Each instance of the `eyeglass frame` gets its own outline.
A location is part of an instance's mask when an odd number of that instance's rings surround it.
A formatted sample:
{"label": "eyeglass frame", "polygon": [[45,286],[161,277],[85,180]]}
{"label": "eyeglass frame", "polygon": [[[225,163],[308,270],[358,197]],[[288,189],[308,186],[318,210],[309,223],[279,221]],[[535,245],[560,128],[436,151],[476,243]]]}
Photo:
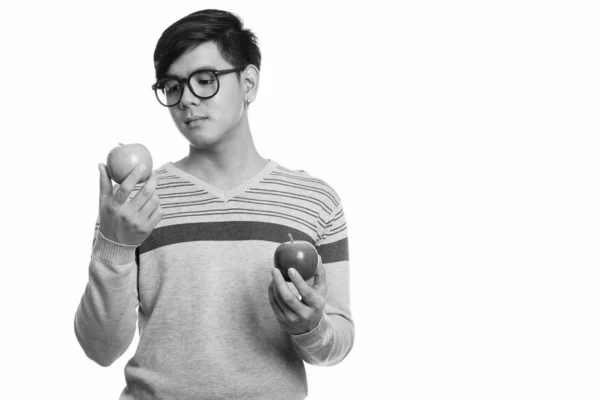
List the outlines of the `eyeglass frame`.
{"label": "eyeglass frame", "polygon": [[[245,69],[247,67],[240,67],[236,68],[219,70],[203,68],[194,71],[186,78],[182,78],[170,77],[161,79],[152,85],[152,89],[154,92],[157,99],[162,106],[169,107],[174,107],[180,103],[184,93],[184,88],[181,93],[180,98],[177,102],[171,105],[166,105],[161,102],[158,96],[157,90],[160,83],[165,82],[170,80],[174,80],[178,82],[181,86],[187,85],[193,95],[198,98],[205,100],[213,97],[219,92],[220,88],[220,83],[219,76],[227,74],[234,72],[239,72]],[[194,75],[203,72],[210,72],[214,74],[216,78],[217,84],[217,88],[214,94],[210,95],[212,96],[204,97],[200,96],[195,93],[190,83],[190,78]]]}

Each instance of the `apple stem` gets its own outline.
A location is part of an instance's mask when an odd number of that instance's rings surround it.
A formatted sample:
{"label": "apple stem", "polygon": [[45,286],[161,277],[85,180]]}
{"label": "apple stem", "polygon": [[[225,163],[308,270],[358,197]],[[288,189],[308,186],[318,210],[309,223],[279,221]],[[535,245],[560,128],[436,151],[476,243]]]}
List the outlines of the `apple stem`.
{"label": "apple stem", "polygon": [[118,144],[121,146],[125,145],[124,144],[119,142]]}
{"label": "apple stem", "polygon": [[289,237],[291,242],[294,242],[294,240],[291,234],[292,233],[288,233],[288,237]]}

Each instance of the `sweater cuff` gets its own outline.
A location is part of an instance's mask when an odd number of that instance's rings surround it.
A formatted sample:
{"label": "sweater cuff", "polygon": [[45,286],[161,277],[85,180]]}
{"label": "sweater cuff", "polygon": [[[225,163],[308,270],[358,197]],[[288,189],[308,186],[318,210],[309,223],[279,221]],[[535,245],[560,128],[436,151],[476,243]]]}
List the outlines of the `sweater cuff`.
{"label": "sweater cuff", "polygon": [[93,246],[92,255],[101,259],[112,265],[119,265],[128,264],[135,261],[135,252],[138,245],[131,245],[121,244],[110,240],[103,236],[103,235],[98,228],[96,239]]}
{"label": "sweater cuff", "polygon": [[306,347],[311,345],[323,339],[328,329],[330,329],[330,322],[328,318],[324,312],[317,326],[310,331],[303,334],[291,335],[294,342],[300,346]]}

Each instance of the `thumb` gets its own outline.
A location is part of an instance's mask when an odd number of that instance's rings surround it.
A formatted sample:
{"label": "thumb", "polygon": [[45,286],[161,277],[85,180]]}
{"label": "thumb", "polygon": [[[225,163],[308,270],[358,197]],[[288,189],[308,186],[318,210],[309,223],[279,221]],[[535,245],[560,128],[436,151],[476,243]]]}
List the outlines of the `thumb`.
{"label": "thumb", "polygon": [[100,173],[100,205],[112,197],[112,186],[111,181],[106,170],[106,166],[102,164],[98,164],[99,169]]}
{"label": "thumb", "polygon": [[321,259],[319,256],[319,264],[314,276],[313,287],[314,289],[319,291],[323,296],[327,295],[326,275],[326,271],[321,261]]}

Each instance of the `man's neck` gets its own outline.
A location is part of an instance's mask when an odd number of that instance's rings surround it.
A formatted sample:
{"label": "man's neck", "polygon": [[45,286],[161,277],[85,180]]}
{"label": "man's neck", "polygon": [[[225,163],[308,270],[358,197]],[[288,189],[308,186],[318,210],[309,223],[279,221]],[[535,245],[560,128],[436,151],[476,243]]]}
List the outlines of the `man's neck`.
{"label": "man's neck", "polygon": [[262,157],[257,151],[250,137],[249,142],[243,143],[239,142],[235,143],[228,143],[216,149],[207,150],[190,147],[189,155],[183,159],[175,163],[177,167],[194,176],[220,189],[227,190],[235,187],[249,179],[261,170],[268,164],[268,160]]}

